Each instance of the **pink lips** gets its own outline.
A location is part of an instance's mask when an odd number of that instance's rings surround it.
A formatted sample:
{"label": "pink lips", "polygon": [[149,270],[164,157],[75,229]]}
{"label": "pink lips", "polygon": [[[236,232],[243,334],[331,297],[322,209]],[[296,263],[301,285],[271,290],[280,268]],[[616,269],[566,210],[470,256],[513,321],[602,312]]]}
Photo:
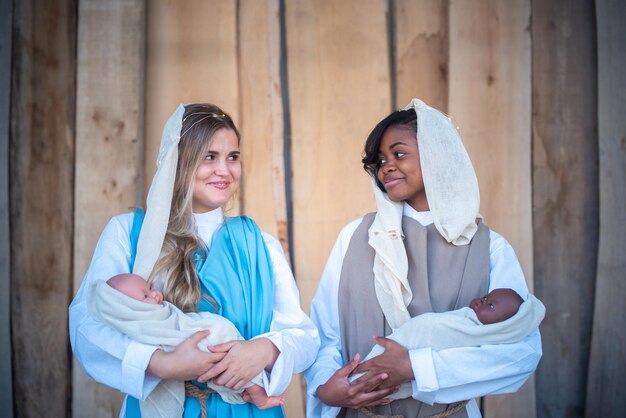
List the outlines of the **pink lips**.
{"label": "pink lips", "polygon": [[220,190],[224,190],[228,188],[230,184],[229,182],[211,182],[210,185],[215,188]]}
{"label": "pink lips", "polygon": [[402,177],[397,177],[399,178],[394,178],[387,180],[386,180],[384,184],[385,188],[393,187],[400,183],[403,179]]}

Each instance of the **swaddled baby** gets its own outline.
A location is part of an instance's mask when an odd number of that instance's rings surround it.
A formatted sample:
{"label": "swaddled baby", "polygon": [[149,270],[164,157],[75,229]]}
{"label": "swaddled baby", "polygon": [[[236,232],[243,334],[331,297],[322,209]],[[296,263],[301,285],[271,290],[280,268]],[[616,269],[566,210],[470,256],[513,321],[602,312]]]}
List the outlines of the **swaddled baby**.
{"label": "swaddled baby", "polygon": [[[498,288],[481,297],[472,300],[468,306],[454,311],[439,313],[425,313],[412,318],[403,324],[387,337],[397,342],[408,350],[429,347],[435,350],[457,347],[465,347],[518,342],[537,328],[545,315],[545,308],[541,302],[531,294],[525,302],[514,290],[506,288]],[[396,393],[387,397],[393,400],[412,396],[411,382],[404,382]],[[376,343],[363,362],[384,352],[384,348]],[[351,375],[349,380],[353,381],[365,373]]]}
{"label": "swaddled baby", "polygon": [[[195,332],[206,329],[210,329],[210,334],[197,345],[199,349],[208,352],[208,347],[234,340],[244,339],[232,323],[220,315],[207,312],[193,313],[184,313],[172,304],[163,300],[163,294],[158,290],[152,289],[149,283],[139,276],[131,274],[119,274],[106,281],[97,283],[92,287],[90,308],[94,315],[138,342],[162,346],[168,352]],[[184,384],[176,381],[165,381],[155,389],[148,399],[139,405],[146,416],[170,416],[172,410],[181,411],[184,400]],[[259,409],[266,409],[285,404],[284,396],[269,397],[262,386],[262,378],[259,374],[241,390],[233,390],[207,381],[208,387],[218,393],[225,402],[241,404],[250,399]]]}

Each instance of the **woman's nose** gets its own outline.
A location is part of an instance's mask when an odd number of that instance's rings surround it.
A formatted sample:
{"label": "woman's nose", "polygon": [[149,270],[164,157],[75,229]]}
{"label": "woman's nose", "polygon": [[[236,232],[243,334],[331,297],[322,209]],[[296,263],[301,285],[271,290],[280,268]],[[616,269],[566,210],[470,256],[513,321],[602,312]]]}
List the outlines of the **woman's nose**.
{"label": "woman's nose", "polygon": [[390,162],[386,162],[384,166],[383,164],[383,173],[387,173],[393,171],[395,171],[395,166],[394,164]]}
{"label": "woman's nose", "polygon": [[228,169],[227,162],[222,160],[218,160],[216,164],[215,169],[216,174],[223,175],[228,174]]}

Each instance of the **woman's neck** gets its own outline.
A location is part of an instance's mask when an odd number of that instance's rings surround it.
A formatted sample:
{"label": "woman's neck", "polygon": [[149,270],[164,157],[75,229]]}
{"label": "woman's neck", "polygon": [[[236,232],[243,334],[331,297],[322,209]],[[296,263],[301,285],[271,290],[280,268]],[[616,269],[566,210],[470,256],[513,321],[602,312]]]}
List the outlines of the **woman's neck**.
{"label": "woman's neck", "polygon": [[419,222],[421,225],[426,226],[434,222],[430,211],[419,211],[414,208],[405,201],[403,204],[403,215],[411,218]]}
{"label": "woman's neck", "polygon": [[213,210],[201,213],[195,213],[193,214],[195,221],[197,225],[215,224],[219,224],[223,223],[223,211],[221,207],[220,207]]}

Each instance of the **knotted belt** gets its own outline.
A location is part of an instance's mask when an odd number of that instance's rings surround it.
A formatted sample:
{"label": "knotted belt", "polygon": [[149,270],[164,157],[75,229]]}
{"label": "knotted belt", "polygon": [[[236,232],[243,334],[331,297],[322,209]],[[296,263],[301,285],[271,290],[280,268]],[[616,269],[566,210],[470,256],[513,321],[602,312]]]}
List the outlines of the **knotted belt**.
{"label": "knotted belt", "polygon": [[189,381],[185,381],[185,395],[196,399],[199,401],[201,410],[201,418],[207,418],[207,411],[206,402],[210,394],[216,392],[209,388],[203,389],[198,387],[194,385]]}
{"label": "knotted belt", "polygon": [[[466,405],[470,401],[466,400],[453,404],[452,403],[452,407],[443,412],[425,417],[426,418],[445,418],[450,416],[462,410]],[[376,414],[372,412],[369,408],[359,408],[359,411],[370,418],[404,418],[404,415],[386,415]]]}

